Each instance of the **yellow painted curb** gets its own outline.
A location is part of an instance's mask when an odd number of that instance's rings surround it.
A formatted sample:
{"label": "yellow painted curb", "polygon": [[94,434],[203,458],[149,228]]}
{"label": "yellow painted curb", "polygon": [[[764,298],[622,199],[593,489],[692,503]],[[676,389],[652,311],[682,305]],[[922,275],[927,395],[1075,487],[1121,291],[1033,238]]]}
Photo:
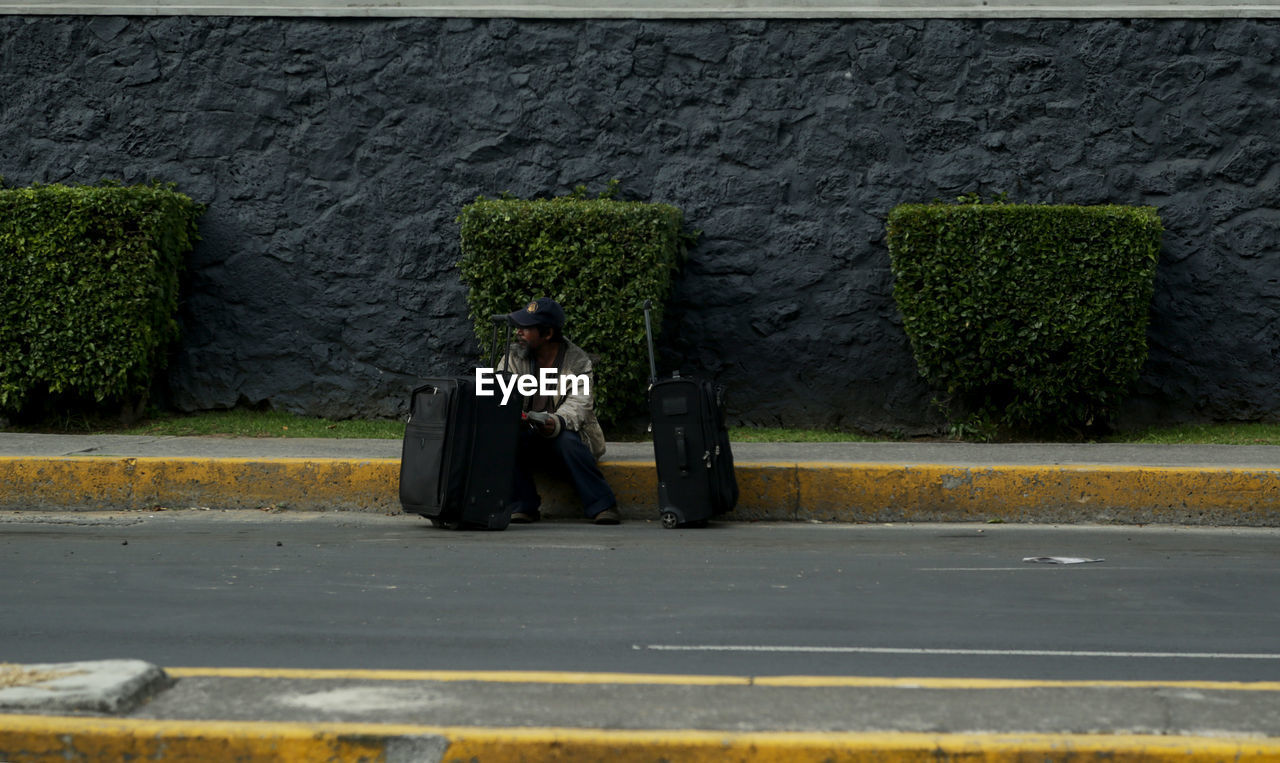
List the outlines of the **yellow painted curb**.
{"label": "yellow painted curb", "polygon": [[991,521],[1103,521],[1112,520],[1259,525],[1280,524],[1280,469],[1254,469],[1067,465],[1055,466],[983,466],[856,464],[806,464],[797,470],[798,519],[837,521]]}
{"label": "yellow painted curb", "polygon": [[[1280,738],[1242,739],[1141,735],[847,733],[775,732],[754,733],[656,730],[612,730],[443,727],[408,725],[163,721],[0,715],[0,757],[12,763],[143,759],[165,761],[418,761],[433,760],[484,763],[526,761],[737,761],[759,763],[818,761],[894,761],[898,762],[979,761],[1280,761]],[[425,754],[433,746],[440,750],[439,757]]]}
{"label": "yellow painted curb", "polygon": [[[1098,466],[986,466],[821,462],[790,463],[743,462],[736,466],[741,495],[738,507],[723,519],[847,522],[932,521],[1114,521],[1280,526],[1280,469]],[[305,510],[358,510],[398,513],[399,459],[360,459],[137,458],[72,456],[33,458],[0,456],[0,509],[122,509],[206,507],[232,509],[271,507]],[[606,462],[600,465],[628,518],[656,518],[656,474],[652,462]],[[552,514],[576,516],[576,499],[566,484],[549,484],[542,494]]]}
{"label": "yellow painted curb", "polygon": [[205,507],[235,509],[274,507],[306,509],[361,509],[398,512],[398,459],[272,459],[161,457],[111,457],[76,456],[32,458],[0,457],[0,486],[4,508],[50,508],[121,509]]}
{"label": "yellow painted curb", "polygon": [[105,762],[143,759],[162,761],[198,762],[277,761],[281,763],[312,761],[386,761],[387,738],[407,732],[401,727],[368,727],[346,730],[314,724],[250,723],[197,721],[153,721],[95,718],[0,715],[0,759],[10,763],[57,761]]}
{"label": "yellow painted curb", "polygon": [[942,761],[1044,761],[1051,760],[1092,761],[1280,761],[1280,740],[1230,740],[1206,738],[1126,735],[995,735],[891,733],[730,733],[683,731],[586,731],[559,729],[529,730],[478,729],[452,737],[444,761],[498,763],[525,761],[651,761],[700,763],[704,761],[755,763],[789,763],[851,761],[877,761],[901,763],[938,763]]}

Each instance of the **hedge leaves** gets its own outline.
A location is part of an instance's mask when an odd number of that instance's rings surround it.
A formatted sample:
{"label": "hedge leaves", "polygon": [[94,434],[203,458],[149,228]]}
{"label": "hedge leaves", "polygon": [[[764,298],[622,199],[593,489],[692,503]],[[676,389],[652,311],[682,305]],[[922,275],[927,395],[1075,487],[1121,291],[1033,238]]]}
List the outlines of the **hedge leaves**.
{"label": "hedge leaves", "polygon": [[580,192],[572,196],[538,200],[480,199],[464,208],[461,214],[462,281],[469,287],[468,306],[480,342],[487,347],[490,340],[490,316],[518,309],[536,297],[547,296],[562,304],[567,316],[565,335],[596,358],[594,388],[597,413],[606,424],[640,411],[646,397],[648,364],[641,304],[651,299],[655,332],[661,324],[663,306],[690,239],[682,232],[683,212],[669,205],[584,198]]}
{"label": "hedge leaves", "polygon": [[895,280],[894,295],[922,375],[938,391],[952,421],[969,421],[1019,432],[1081,432],[1104,425],[1137,378],[1147,355],[1146,330],[1162,228],[1154,207],[1092,206],[966,205],[903,205],[892,210],[888,222],[888,241]]}
{"label": "hedge leaves", "polygon": [[171,188],[158,185],[127,187],[107,184],[95,186],[42,186],[0,190],[0,411],[16,414],[50,399],[126,403],[145,396],[154,372],[164,364],[166,348],[177,336],[176,312],[183,256],[197,240],[196,220],[204,208]]}

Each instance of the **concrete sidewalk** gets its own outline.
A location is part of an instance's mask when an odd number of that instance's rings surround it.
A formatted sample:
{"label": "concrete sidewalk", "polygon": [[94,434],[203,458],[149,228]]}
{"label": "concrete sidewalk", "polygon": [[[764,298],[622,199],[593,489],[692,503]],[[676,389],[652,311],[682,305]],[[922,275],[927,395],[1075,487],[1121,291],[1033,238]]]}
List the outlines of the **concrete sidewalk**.
{"label": "concrete sidewalk", "polygon": [[[43,705],[8,706],[0,688],[0,758],[8,761],[157,759],[162,760],[506,761],[511,760],[782,761],[1095,760],[1280,760],[1280,683],[1059,681],[811,677],[679,676],[621,674],[223,669],[159,669],[136,660],[37,666],[45,688]],[[112,715],[86,715],[84,693],[102,671],[95,707],[127,708]],[[61,696],[60,685],[77,689],[75,699]]]}
{"label": "concrete sidewalk", "polygon": [[[1114,522],[1273,526],[1280,523],[1280,447],[1084,444],[874,443],[734,444],[741,500],[727,520],[854,522],[919,521]],[[400,441],[382,440],[0,434],[0,510],[193,508],[325,510],[400,512],[397,494]],[[651,444],[612,443],[601,465],[628,519],[650,519],[656,516],[656,479]],[[568,486],[551,484],[543,490],[550,518],[578,516]]]}

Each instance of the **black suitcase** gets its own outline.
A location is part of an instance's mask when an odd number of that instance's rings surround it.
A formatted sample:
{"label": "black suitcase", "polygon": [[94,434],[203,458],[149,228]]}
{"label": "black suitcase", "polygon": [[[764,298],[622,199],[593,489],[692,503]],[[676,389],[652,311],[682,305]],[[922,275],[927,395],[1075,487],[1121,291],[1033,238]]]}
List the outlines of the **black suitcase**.
{"label": "black suitcase", "polygon": [[[398,495],[404,511],[429,518],[434,525],[447,528],[472,527],[496,530],[506,529],[510,521],[510,505],[522,403],[516,394],[503,406],[501,395],[476,396],[475,377],[460,376],[428,379],[412,391],[401,460]],[[495,316],[495,350],[498,346],[496,321],[507,317]]]}
{"label": "black suitcase", "polygon": [[658,381],[649,312],[650,305],[645,303],[645,320],[651,371],[649,394],[651,426],[658,477],[658,499],[662,525],[669,529],[684,525],[704,526],[711,517],[732,510],[736,505],[739,495],[724,413],[724,387],[711,381],[677,375]]}

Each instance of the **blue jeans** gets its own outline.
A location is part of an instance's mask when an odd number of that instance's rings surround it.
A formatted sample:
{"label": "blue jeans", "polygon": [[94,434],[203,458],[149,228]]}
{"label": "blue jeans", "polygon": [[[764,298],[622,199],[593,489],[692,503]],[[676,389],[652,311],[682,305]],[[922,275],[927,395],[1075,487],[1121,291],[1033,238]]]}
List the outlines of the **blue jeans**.
{"label": "blue jeans", "polygon": [[616,497],[604,478],[589,447],[585,444],[578,432],[565,429],[554,438],[547,438],[534,431],[522,430],[519,438],[514,482],[513,511],[538,515],[541,502],[533,477],[534,471],[542,471],[568,478],[575,488],[582,503],[584,515],[591,519],[604,510],[616,506]]}

